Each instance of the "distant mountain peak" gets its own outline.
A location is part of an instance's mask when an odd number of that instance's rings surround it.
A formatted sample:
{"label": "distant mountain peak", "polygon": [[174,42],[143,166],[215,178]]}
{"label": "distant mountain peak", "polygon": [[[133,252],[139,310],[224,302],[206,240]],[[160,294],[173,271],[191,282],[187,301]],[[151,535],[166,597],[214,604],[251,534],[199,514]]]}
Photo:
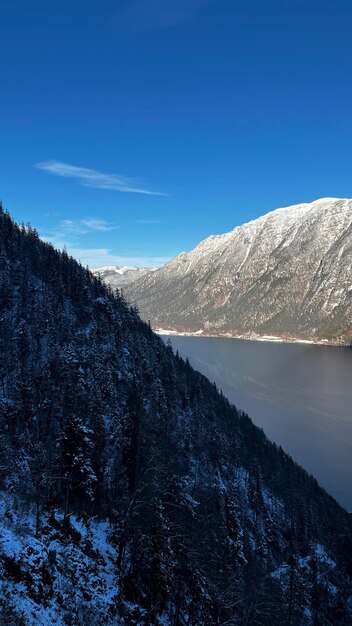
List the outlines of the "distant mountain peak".
{"label": "distant mountain peak", "polygon": [[141,271],[143,272],[147,270],[148,271],[154,271],[159,268],[155,267],[143,267],[126,265],[124,266],[104,266],[100,268],[91,270],[95,273],[114,272],[119,274],[123,274],[130,271],[137,271],[137,272]]}
{"label": "distant mountain peak", "polygon": [[106,266],[92,270],[93,274],[100,275],[104,282],[116,288],[122,287],[133,282],[139,278],[148,274],[156,271],[159,267],[145,267],[131,266],[125,265],[127,266]]}

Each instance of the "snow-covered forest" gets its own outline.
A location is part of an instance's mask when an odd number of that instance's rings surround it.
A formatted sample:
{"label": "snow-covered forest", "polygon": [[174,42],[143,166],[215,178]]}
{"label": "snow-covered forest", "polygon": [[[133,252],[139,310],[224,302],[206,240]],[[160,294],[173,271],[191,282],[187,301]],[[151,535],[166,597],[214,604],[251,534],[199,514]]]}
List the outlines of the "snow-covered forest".
{"label": "snow-covered forest", "polygon": [[69,256],[41,240],[33,227],[17,226],[6,211],[0,210],[0,624],[21,626],[48,625],[86,626],[131,625],[151,626],[246,625],[338,626],[352,624],[350,608],[352,563],[351,521],[349,515],[302,469],[256,427],[248,416],[230,404],[217,388],[165,345],[124,301],[120,293],[109,288]]}

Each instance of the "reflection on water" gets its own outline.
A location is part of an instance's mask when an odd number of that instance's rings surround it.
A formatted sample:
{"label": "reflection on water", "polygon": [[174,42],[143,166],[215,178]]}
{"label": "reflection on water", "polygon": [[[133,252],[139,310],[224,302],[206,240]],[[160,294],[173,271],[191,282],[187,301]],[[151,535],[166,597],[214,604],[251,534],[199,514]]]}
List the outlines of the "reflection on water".
{"label": "reflection on water", "polygon": [[345,507],[352,512],[352,489],[350,483],[352,475],[352,404],[351,400],[352,362],[352,350],[322,346],[269,343],[220,338],[190,337],[171,337],[172,345],[184,358],[188,357],[192,365],[217,384],[228,398],[251,416],[255,423],[263,428],[269,438],[281,445],[299,463],[315,476],[323,487]]}

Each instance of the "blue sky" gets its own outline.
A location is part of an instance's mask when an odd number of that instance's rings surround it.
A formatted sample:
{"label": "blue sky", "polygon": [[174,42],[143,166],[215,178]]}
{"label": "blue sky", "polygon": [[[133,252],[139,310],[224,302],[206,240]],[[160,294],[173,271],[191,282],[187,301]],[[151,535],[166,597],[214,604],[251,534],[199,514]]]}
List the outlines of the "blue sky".
{"label": "blue sky", "polygon": [[95,267],[108,264],[158,264],[181,251],[189,249],[209,234],[225,232],[272,209],[325,196],[352,197],[352,47],[351,42],[352,2],[332,0],[155,0],[46,1],[2,0],[0,11],[1,56],[0,61],[0,196],[17,221],[31,222],[42,235],[61,247],[65,243],[75,256]]}

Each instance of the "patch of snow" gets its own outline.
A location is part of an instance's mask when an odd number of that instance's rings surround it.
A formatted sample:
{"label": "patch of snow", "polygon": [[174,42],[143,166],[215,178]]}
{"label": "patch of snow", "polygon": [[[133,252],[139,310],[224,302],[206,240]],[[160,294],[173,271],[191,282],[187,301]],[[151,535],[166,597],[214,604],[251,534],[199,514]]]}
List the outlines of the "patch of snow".
{"label": "patch of snow", "polygon": [[[8,501],[5,514],[0,517],[0,561],[4,562],[4,558],[9,559],[9,567],[13,567],[19,579],[2,575],[0,579],[0,594],[13,600],[12,607],[16,614],[23,619],[25,626],[63,626],[67,623],[64,613],[84,610],[86,623],[91,623],[99,617],[99,623],[111,623],[112,610],[116,607],[115,599],[118,592],[115,567],[116,553],[109,540],[110,527],[106,521],[90,520],[88,526],[75,516],[71,516],[70,523],[76,535],[68,541],[62,526],[63,514],[55,513],[58,529],[51,526],[47,517],[42,517],[40,534],[35,538],[35,519],[31,513],[22,512],[20,517],[16,514],[14,504]],[[54,561],[50,561],[50,554],[55,554]]]}

